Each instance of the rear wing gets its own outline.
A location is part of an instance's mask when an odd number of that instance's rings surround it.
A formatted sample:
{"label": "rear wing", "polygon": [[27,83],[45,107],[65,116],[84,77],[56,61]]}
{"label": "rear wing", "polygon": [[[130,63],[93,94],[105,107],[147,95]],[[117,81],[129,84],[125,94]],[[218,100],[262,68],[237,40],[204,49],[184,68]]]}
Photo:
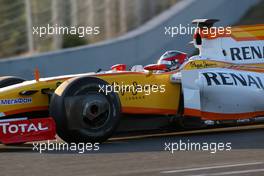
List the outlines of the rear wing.
{"label": "rear wing", "polygon": [[215,19],[196,19],[192,21],[192,24],[197,24],[197,27],[201,28],[205,27],[209,28],[213,27],[213,25],[217,22],[221,20]]}

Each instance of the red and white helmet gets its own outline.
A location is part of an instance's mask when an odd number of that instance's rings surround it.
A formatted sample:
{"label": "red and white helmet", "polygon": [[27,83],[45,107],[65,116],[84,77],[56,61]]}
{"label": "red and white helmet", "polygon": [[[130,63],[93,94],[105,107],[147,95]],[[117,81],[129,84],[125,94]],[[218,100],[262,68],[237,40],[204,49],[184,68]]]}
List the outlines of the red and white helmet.
{"label": "red and white helmet", "polygon": [[169,70],[173,70],[177,69],[184,63],[187,58],[187,54],[176,50],[170,50],[172,51],[168,51],[163,54],[158,61],[157,65],[158,64],[165,64],[168,68]]}

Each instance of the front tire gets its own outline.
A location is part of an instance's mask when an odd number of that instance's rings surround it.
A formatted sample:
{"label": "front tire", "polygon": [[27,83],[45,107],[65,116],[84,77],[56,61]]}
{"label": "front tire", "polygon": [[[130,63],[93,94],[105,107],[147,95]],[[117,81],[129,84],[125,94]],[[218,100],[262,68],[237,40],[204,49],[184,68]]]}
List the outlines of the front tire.
{"label": "front tire", "polygon": [[50,106],[50,115],[55,119],[57,130],[57,135],[65,141],[69,143],[72,142],[103,142],[112,136],[119,123],[121,111],[121,106],[119,98],[117,94],[113,92],[106,94],[104,92],[100,92],[100,87],[104,87],[110,85],[106,82],[98,78],[92,77],[78,77],[66,81],[59,86],[56,90],[51,99]]}
{"label": "front tire", "polygon": [[5,77],[0,77],[0,88],[1,88],[13,85],[24,82],[25,80],[21,78],[13,76],[3,76]]}

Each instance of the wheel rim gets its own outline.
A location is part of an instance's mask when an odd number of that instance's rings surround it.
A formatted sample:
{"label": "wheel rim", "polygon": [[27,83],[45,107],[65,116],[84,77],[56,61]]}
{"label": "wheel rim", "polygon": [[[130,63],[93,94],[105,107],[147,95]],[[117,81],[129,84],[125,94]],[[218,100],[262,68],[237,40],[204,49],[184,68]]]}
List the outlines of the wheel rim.
{"label": "wheel rim", "polygon": [[[87,98],[84,99],[82,103],[83,108],[82,109],[82,117],[83,122],[91,128],[99,128],[105,125],[107,122],[109,118],[110,110],[110,106],[106,98],[103,96],[97,93],[98,94],[87,95]],[[95,98],[96,96],[96,100]]]}
{"label": "wheel rim", "polygon": [[97,85],[88,85],[90,86],[85,86],[80,89],[74,93],[74,96],[85,96],[81,103],[82,109],[81,118],[80,116],[82,122],[84,126],[90,129],[94,130],[98,129],[102,127],[107,123],[110,118],[111,109],[110,106],[109,102],[106,95],[99,93],[99,86]]}

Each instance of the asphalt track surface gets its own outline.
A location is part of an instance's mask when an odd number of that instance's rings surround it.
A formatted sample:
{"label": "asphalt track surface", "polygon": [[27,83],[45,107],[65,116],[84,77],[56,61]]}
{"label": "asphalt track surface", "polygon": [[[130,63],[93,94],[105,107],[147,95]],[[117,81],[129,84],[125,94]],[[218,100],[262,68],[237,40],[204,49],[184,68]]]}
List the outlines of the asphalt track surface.
{"label": "asphalt track surface", "polygon": [[[112,140],[105,144],[100,145],[100,151],[88,151],[82,154],[75,151],[47,151],[41,154],[37,151],[32,151],[33,145],[31,143],[20,146],[8,146],[0,145],[0,176],[23,175],[54,175],[59,176],[96,175],[100,176],[109,175],[145,175],[162,175],[166,176],[175,175],[180,176],[184,175],[193,176],[220,176],[224,175],[231,176],[260,176],[264,175],[264,125],[258,125],[256,126],[248,126],[240,128],[227,128],[215,130],[208,130],[184,132],[175,132],[175,133],[140,136],[125,138],[117,138]],[[173,153],[170,151],[165,151],[165,143],[174,142],[178,142],[181,140],[187,142],[206,142],[210,143],[221,142],[231,142],[232,149],[229,151],[218,151],[214,154],[209,151],[176,151]]]}

